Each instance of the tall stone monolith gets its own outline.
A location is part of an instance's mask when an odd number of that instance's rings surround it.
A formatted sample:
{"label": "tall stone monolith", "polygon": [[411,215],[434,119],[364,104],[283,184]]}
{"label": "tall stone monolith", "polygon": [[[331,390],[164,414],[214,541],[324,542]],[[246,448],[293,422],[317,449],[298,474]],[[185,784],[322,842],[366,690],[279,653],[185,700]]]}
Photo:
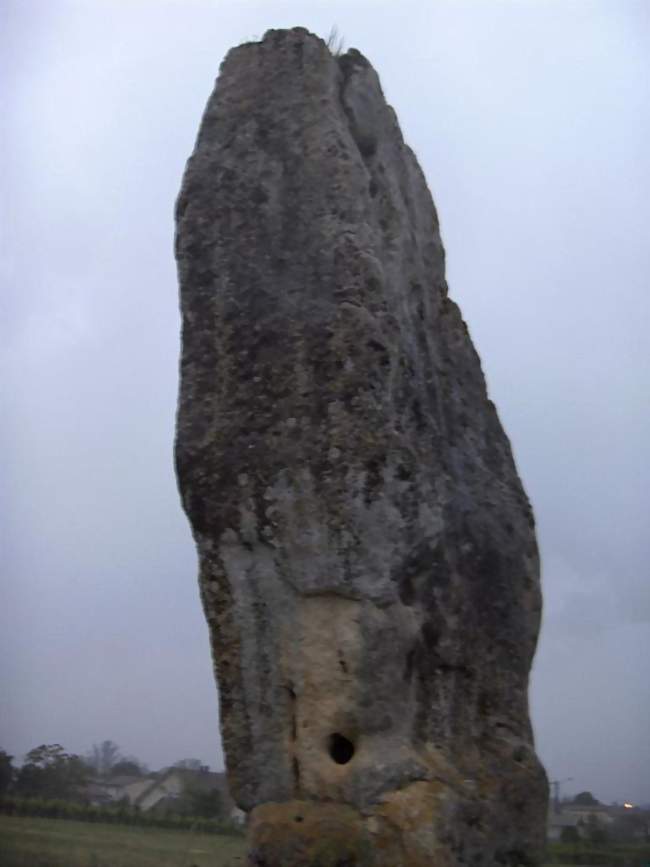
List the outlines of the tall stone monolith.
{"label": "tall stone monolith", "polygon": [[183,328],[176,457],[181,494],[200,557],[200,590],[209,627],[220,694],[221,728],[232,795],[249,816],[250,864],[259,867],[536,865],[543,846],[547,785],[533,746],[526,689],[540,621],[539,567],[533,517],[465,324],[448,294],[437,216],[421,170],[405,142],[371,65],[355,50],[336,58],[322,40],[301,29],[268,32],[261,42],[242,45],[229,52],[206,109],[177,204],[177,240]]}

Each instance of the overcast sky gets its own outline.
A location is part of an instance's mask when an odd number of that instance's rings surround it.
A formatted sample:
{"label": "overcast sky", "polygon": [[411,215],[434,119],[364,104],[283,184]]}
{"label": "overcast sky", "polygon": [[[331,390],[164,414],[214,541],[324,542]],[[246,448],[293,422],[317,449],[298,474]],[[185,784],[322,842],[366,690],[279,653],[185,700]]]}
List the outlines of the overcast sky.
{"label": "overcast sky", "polygon": [[58,742],[76,753],[107,737],[155,768],[190,755],[221,768],[216,691],[196,582],[196,556],[175,487],[172,452],[179,340],[176,273],[172,250],[174,201],[219,64],[230,46],[261,37],[268,28],[302,25],[325,37],[333,27],[371,60],[426,175],[440,215],[451,293],[464,312],[536,514],[543,560],[544,626],[532,678],[531,703],[539,753],[552,779],[571,778],[562,793],[590,790],[602,800],[650,801],[650,593],[649,330],[650,220],[650,2],[542,0],[279,2],[3,0],[0,24],[1,192],[0,281],[1,456],[0,746],[19,757],[36,744]]}

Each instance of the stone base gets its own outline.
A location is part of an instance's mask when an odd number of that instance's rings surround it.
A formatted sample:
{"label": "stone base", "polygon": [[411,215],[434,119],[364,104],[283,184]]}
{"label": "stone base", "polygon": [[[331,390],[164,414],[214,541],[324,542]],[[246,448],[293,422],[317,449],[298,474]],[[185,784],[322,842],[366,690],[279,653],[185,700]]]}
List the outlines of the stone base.
{"label": "stone base", "polygon": [[367,815],[363,815],[351,806],[332,803],[296,800],[284,803],[265,804],[252,811],[249,826],[250,844],[249,867],[432,867],[450,867],[457,862],[435,839],[435,814],[440,810],[441,787],[434,783],[417,782],[401,791],[393,793]]}
{"label": "stone base", "polygon": [[[470,864],[476,867],[539,867],[544,846],[543,832],[538,836],[522,833],[522,828],[504,825],[501,816],[506,791],[496,792],[486,799],[455,791],[437,781],[417,781],[401,789],[385,794],[380,801],[362,812],[347,804],[301,800],[259,805],[250,814],[248,867],[456,867],[460,864]],[[524,828],[536,825],[535,818],[523,805],[519,817]],[[530,776],[529,782],[534,788],[535,778]]]}

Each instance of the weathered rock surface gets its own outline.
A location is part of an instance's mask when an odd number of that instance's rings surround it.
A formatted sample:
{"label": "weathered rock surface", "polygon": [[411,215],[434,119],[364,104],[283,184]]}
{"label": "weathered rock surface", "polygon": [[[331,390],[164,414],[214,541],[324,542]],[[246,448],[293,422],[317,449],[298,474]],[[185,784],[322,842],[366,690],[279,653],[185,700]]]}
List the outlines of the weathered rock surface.
{"label": "weathered rock surface", "polygon": [[356,50],[335,58],[321,40],[301,29],[269,32],[263,40],[229,52],[205,112],[177,205],[177,255],[181,288],[183,341],[176,455],[183,504],[191,523],[200,558],[200,588],[211,635],[221,700],[221,724],[231,789],[238,804],[251,813],[251,863],[267,867],[314,865],[537,865],[544,839],[546,778],[535,755],[528,712],[527,683],[540,620],[539,568],[533,517],[465,325],[447,290],[437,217],[427,186],[369,63]]}

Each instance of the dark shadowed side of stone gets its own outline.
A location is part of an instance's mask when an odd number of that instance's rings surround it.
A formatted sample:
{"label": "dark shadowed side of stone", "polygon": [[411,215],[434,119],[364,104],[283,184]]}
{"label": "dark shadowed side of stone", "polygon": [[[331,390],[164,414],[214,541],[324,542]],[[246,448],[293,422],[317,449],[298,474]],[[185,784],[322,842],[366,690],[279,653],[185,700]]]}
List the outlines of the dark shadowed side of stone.
{"label": "dark shadowed side of stone", "polygon": [[252,815],[252,863],[273,867],[317,863],[311,839],[342,847],[350,863],[382,865],[539,864],[544,838],[547,780],[534,752],[526,691],[540,620],[539,568],[533,517],[494,406],[488,399],[480,362],[458,308],[448,297],[438,219],[424,178],[368,61],[355,50],[335,58],[321,40],[302,29],[275,32],[229,52],[207,106],[177,203],[177,244],[183,335],[176,457],[180,489],[199,552],[201,594],[210,629],[220,693],[222,731],[232,795]]}

